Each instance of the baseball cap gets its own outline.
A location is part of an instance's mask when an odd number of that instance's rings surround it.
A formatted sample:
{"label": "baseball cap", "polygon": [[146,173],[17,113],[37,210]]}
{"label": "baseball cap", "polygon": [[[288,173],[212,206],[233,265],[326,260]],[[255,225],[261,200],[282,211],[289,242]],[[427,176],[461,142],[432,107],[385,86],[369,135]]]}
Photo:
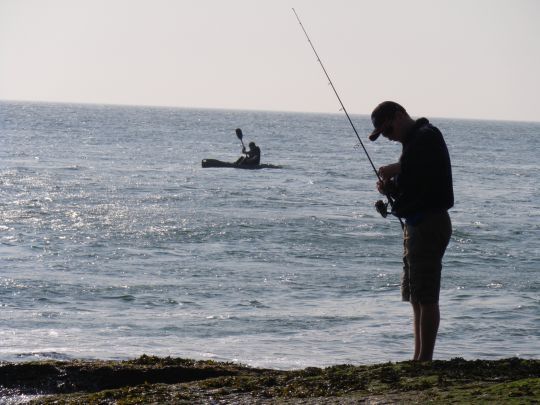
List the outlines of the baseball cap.
{"label": "baseball cap", "polygon": [[399,111],[406,113],[406,110],[399,104],[395,102],[391,101],[384,101],[377,106],[373,111],[371,115],[371,119],[374,127],[374,129],[369,136],[370,141],[375,141],[383,131],[385,126],[386,122],[394,117],[395,113]]}

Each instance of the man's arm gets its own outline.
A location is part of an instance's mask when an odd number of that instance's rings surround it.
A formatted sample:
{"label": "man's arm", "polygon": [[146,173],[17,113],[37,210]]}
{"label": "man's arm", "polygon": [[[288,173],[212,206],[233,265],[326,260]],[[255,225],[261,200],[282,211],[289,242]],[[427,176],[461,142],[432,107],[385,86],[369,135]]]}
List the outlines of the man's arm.
{"label": "man's arm", "polygon": [[383,181],[387,181],[391,179],[397,175],[401,172],[401,164],[399,162],[384,166],[380,167],[378,171],[379,176],[380,176]]}

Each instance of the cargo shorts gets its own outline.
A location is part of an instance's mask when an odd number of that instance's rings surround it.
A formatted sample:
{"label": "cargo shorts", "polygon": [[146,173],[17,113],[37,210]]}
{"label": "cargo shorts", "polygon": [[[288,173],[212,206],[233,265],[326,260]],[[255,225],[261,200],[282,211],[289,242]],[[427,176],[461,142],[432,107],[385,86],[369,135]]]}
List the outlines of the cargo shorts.
{"label": "cargo shorts", "polygon": [[416,225],[406,224],[404,230],[404,242],[403,271],[401,283],[402,300],[422,304],[431,304],[438,303],[440,290],[442,263],[442,259],[451,236],[452,230],[450,218],[447,211],[426,214],[421,222]]}

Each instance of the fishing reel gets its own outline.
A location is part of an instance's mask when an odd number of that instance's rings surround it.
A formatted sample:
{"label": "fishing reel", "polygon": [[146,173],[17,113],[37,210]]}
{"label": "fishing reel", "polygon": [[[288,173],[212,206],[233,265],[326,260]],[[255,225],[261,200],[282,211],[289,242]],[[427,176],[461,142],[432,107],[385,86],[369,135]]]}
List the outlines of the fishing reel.
{"label": "fishing reel", "polygon": [[375,207],[378,213],[380,213],[383,218],[386,218],[388,215],[388,207],[389,203],[381,200],[379,200],[375,203]]}

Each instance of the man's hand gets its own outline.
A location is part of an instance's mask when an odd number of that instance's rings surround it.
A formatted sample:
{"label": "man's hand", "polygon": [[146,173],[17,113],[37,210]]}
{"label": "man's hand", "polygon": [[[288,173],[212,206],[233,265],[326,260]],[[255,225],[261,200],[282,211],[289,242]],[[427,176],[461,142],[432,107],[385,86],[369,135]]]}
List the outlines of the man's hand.
{"label": "man's hand", "polygon": [[384,183],[388,181],[397,175],[401,172],[401,168],[400,163],[395,163],[385,166],[381,166],[378,171],[379,176],[380,176]]}
{"label": "man's hand", "polygon": [[397,190],[396,185],[392,179],[390,180],[382,181],[378,181],[377,184],[377,188],[380,193],[384,195],[388,195],[393,196],[396,194]]}
{"label": "man's hand", "polygon": [[387,190],[388,186],[388,182],[386,181],[378,181],[376,185],[379,192],[380,193],[384,195],[388,194]]}

